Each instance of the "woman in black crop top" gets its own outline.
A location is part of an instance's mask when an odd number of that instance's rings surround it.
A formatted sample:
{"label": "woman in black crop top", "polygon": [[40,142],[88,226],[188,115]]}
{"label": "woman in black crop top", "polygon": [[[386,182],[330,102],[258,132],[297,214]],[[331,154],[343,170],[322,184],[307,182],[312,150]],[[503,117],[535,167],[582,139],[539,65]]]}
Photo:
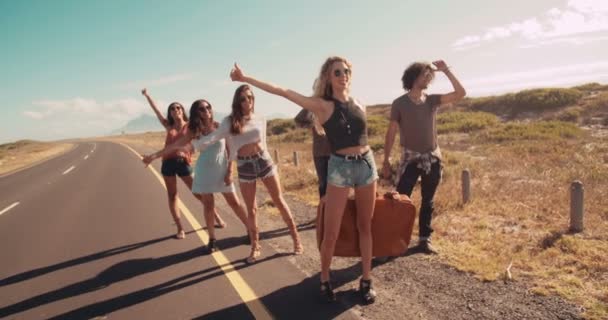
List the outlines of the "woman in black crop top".
{"label": "woman in black crop top", "polygon": [[329,271],[349,191],[354,187],[357,210],[357,221],[363,273],[360,283],[360,293],[364,303],[371,303],[375,301],[376,294],[371,285],[372,240],[371,225],[375,201],[377,172],[372,152],[367,142],[367,136],[365,108],[349,95],[349,90],[352,72],[352,66],[344,57],[329,57],[322,66],[317,80],[314,95],[308,97],[291,90],[258,80],[250,76],[246,76],[236,63],[230,74],[232,80],[248,83],[272,94],[281,96],[312,112],[323,126],[332,147],[332,153],[328,166],[328,183],[327,187],[323,241],[321,247],[321,298],[328,301],[335,301],[335,296],[329,281]]}

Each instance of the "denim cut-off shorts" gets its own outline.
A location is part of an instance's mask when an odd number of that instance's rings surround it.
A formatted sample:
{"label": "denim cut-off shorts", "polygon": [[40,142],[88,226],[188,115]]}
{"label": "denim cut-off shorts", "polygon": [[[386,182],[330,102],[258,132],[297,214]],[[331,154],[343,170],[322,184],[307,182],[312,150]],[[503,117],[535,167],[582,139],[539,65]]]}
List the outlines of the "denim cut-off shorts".
{"label": "denim cut-off shorts", "polygon": [[262,151],[260,153],[245,157],[237,156],[237,169],[240,183],[250,183],[254,182],[258,179],[261,179],[273,176],[276,172],[276,168],[270,155],[267,151]]}
{"label": "denim cut-off shorts", "polygon": [[378,179],[378,175],[372,151],[371,150],[361,155],[347,156],[332,154],[330,157],[328,165],[328,184],[332,184],[339,187],[349,187],[353,188],[368,185]]}

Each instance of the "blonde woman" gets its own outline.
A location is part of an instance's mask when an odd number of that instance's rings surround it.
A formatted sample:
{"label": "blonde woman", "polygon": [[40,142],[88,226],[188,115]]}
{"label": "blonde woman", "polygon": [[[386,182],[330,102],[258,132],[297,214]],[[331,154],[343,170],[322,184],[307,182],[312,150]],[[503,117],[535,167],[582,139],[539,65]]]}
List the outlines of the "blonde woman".
{"label": "blonde woman", "polygon": [[314,95],[308,97],[294,91],[265,82],[244,74],[241,68],[236,63],[230,74],[233,81],[245,82],[272,94],[281,96],[312,112],[321,124],[330,143],[332,153],[328,163],[328,169],[323,244],[321,246],[321,299],[330,302],[336,299],[330,281],[330,267],[349,191],[354,188],[357,211],[357,220],[362,267],[363,272],[359,290],[363,303],[367,304],[375,302],[376,294],[372,287],[371,276],[372,245],[371,222],[375,203],[376,183],[378,176],[372,152],[368,144],[365,108],[356,100],[350,96],[350,88],[352,72],[352,65],[345,58],[333,56],[328,58],[322,66],[317,80]]}

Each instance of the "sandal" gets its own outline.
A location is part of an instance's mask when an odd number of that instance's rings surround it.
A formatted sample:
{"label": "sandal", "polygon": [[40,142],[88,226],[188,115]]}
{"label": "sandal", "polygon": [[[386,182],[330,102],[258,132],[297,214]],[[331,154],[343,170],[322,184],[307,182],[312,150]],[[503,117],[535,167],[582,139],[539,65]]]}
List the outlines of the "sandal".
{"label": "sandal", "polygon": [[294,255],[299,255],[303,254],[304,250],[303,245],[301,243],[297,243],[299,244],[294,245]]}
{"label": "sandal", "polygon": [[329,281],[324,281],[326,282],[321,282],[321,286],[320,297],[323,302],[329,303],[334,302],[336,301],[336,297],[333,291],[333,289]]}
{"label": "sandal", "polygon": [[250,255],[246,260],[247,263],[250,264],[257,262],[257,260],[261,255],[261,249],[258,245],[256,248],[252,248]]}
{"label": "sandal", "polygon": [[375,291],[372,287],[371,280],[365,280],[361,279],[360,282],[359,292],[363,301],[364,304],[371,304],[375,302],[375,299],[377,295]]}
{"label": "sandal", "polygon": [[185,232],[184,230],[180,230],[180,232],[179,230],[175,236],[176,239],[184,239],[186,237]]}
{"label": "sandal", "polygon": [[204,250],[204,254],[207,255],[212,253],[218,250],[216,243],[216,239],[212,239],[214,238],[210,239],[208,244],[205,246]]}

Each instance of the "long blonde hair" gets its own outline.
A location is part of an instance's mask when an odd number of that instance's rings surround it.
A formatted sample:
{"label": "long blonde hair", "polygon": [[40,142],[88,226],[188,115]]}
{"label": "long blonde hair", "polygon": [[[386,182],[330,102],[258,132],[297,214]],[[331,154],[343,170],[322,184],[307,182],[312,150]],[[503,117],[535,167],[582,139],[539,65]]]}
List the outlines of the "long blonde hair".
{"label": "long blonde hair", "polygon": [[[336,62],[342,62],[346,64],[351,71],[351,80],[352,78],[352,64],[345,58],[338,56],[331,56],[326,59],[320,70],[319,75],[316,79],[313,85],[313,89],[314,91],[313,96],[328,100],[333,99],[333,89],[330,83],[330,78],[331,66]],[[317,118],[318,117],[314,117],[313,122],[313,127],[316,132],[320,135],[325,135],[324,129]]]}

